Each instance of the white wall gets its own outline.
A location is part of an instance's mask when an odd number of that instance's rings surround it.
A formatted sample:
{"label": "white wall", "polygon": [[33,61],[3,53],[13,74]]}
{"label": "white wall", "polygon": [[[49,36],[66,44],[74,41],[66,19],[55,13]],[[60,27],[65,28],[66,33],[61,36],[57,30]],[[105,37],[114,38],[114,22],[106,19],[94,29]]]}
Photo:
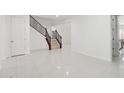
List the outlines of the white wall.
{"label": "white wall", "polygon": [[25,54],[29,54],[30,52],[30,17],[27,15],[24,16],[25,24]]}
{"label": "white wall", "polygon": [[124,39],[124,16],[118,16],[119,28],[119,37],[120,39]]}
{"label": "white wall", "polygon": [[119,39],[124,39],[124,25],[120,25],[122,26],[119,26]]}
{"label": "white wall", "polygon": [[10,46],[11,42],[10,44],[11,36],[10,37],[11,33],[11,17],[9,16],[5,16],[5,20],[6,18],[5,23],[6,27],[5,25],[6,29],[5,27],[6,31],[5,29],[5,41],[6,39],[5,44],[5,55],[6,53],[5,58],[10,57],[11,53],[11,44]]}
{"label": "white wall", "polygon": [[124,25],[124,16],[118,16],[118,21],[120,25]]}
{"label": "white wall", "polygon": [[104,16],[98,15],[100,16],[94,16],[96,15],[92,16],[91,15],[89,16],[81,16],[72,20],[71,27],[71,38],[72,50],[83,54],[86,55],[94,57],[105,60],[110,61],[111,61],[112,57],[111,44],[112,40],[111,42],[111,31],[110,16]]}
{"label": "white wall", "polygon": [[62,37],[63,46],[66,45],[70,45],[71,43],[71,23],[61,23],[63,24],[58,24],[52,27],[55,27],[59,33]]}
{"label": "white wall", "polygon": [[44,49],[47,49],[48,47],[47,43],[44,36],[35,30],[34,28],[30,27],[30,50]]}
{"label": "white wall", "polygon": [[0,19],[0,60],[4,59],[10,56],[10,16],[2,16],[1,14]]}
{"label": "white wall", "polygon": [[[12,29],[12,17],[16,17],[14,16],[0,15],[0,60],[5,59],[6,59],[6,58],[11,56],[11,42],[10,42],[12,38],[12,31],[11,33]],[[29,39],[30,34],[29,23],[29,16],[23,16],[25,21],[25,30],[26,28],[25,33],[25,54],[28,54],[30,51],[29,52],[30,48],[30,43],[29,45],[30,41],[29,43],[30,37]]]}

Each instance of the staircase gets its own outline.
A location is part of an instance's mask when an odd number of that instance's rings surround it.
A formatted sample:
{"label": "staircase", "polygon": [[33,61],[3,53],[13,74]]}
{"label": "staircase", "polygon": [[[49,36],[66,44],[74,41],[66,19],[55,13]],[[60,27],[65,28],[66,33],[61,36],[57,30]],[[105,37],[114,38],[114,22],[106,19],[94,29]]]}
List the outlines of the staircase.
{"label": "staircase", "polygon": [[57,40],[55,39],[51,39],[51,48],[54,49],[60,48],[60,46]]}
{"label": "staircase", "polygon": [[39,23],[34,17],[30,16],[30,26],[32,27],[46,38],[46,41],[49,47],[49,50],[53,49],[57,49],[62,48],[62,38],[58,32],[56,31],[58,30],[54,31],[53,32],[53,36],[55,36],[51,38],[51,37],[48,32],[46,28]]}

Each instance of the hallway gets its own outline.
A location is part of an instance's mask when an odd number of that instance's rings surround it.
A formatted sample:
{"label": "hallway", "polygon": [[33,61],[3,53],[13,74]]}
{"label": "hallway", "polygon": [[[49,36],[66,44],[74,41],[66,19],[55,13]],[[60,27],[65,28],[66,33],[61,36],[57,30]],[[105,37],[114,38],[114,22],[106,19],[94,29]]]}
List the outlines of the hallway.
{"label": "hallway", "polygon": [[120,62],[117,62],[120,60],[116,59],[115,62],[109,62],[96,59],[91,57],[85,56],[81,54],[76,53],[71,51],[69,45],[61,50],[60,49],[50,50],[52,51],[46,50],[42,50],[32,51],[32,53],[28,55],[21,56],[10,58],[6,60],[0,62],[0,77],[11,78],[51,78],[96,78],[102,77],[101,78],[107,77],[110,78],[114,77],[116,78],[120,77],[124,77],[124,63],[123,65],[124,60]]}

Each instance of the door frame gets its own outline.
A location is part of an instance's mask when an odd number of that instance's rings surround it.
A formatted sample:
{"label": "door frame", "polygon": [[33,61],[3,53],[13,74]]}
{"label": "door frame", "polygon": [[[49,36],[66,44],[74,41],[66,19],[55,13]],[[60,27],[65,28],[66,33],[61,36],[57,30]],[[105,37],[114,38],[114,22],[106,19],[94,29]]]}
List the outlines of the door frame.
{"label": "door frame", "polygon": [[[25,55],[25,33],[26,29],[25,25],[25,21],[24,17],[22,15],[19,15],[15,16],[11,16],[11,33],[12,33],[11,36],[11,42],[10,40],[11,44],[11,57],[22,56],[20,55]],[[13,29],[13,24],[14,26],[13,21],[14,20],[17,18],[21,18],[23,20],[24,19],[24,49],[23,53],[19,54],[15,55],[17,54],[13,55],[13,44],[12,46],[13,42],[13,31],[12,31]]]}
{"label": "door frame", "polygon": [[118,19],[118,15],[111,15],[111,22],[112,36],[112,56],[116,57],[120,55],[119,46],[119,26]]}

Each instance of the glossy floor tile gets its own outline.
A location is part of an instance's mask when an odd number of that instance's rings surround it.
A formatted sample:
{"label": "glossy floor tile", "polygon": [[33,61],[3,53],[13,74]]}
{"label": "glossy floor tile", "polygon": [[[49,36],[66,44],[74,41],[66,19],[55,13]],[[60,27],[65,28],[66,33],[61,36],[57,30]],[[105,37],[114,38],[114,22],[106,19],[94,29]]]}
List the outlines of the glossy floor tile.
{"label": "glossy floor tile", "polygon": [[20,56],[7,59],[0,62],[0,77],[3,78],[107,78],[105,77],[110,78],[124,77],[124,59],[122,55],[120,58],[116,58],[112,59],[114,60],[113,62],[109,62],[86,56],[78,53],[72,52],[69,46],[62,49],[55,49],[50,51],[48,50],[42,50],[32,51],[32,53],[28,55]]}

